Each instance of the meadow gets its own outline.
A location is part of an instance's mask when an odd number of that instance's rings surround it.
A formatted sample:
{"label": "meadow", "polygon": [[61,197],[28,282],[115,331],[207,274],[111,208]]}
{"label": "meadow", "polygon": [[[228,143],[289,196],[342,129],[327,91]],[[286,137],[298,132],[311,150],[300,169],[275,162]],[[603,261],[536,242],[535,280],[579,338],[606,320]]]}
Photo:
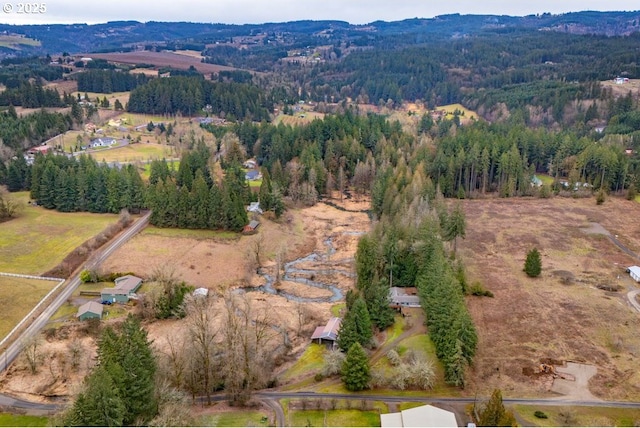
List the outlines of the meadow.
{"label": "meadow", "polygon": [[27,204],[29,197],[28,192],[20,192],[10,195],[23,204],[23,210],[19,217],[3,223],[0,235],[0,272],[39,275],[51,269],[57,265],[74,249],[90,238],[98,234],[109,225],[117,221],[118,216],[111,214],[71,213],[62,213]]}

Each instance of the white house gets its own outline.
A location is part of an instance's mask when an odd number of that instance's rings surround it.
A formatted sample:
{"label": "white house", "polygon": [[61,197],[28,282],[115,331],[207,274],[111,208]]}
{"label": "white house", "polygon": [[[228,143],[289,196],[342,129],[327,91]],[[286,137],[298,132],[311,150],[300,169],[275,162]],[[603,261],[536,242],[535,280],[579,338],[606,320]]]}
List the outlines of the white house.
{"label": "white house", "polygon": [[638,266],[632,266],[628,268],[628,270],[630,275],[636,282],[640,282],[640,267]]}

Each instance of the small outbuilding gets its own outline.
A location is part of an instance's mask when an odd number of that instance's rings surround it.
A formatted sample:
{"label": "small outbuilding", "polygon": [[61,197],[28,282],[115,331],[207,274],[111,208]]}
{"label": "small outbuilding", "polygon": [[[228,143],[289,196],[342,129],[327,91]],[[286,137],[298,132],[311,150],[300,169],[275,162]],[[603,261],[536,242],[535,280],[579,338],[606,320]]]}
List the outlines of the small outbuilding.
{"label": "small outbuilding", "polygon": [[207,297],[209,293],[209,289],[205,288],[198,288],[194,290],[192,294],[195,297]]}
{"label": "small outbuilding", "polygon": [[640,267],[638,266],[632,266],[628,268],[628,271],[630,275],[636,282],[640,282]]}
{"label": "small outbuilding", "polygon": [[80,306],[77,314],[77,318],[81,321],[84,321],[90,319],[101,319],[103,311],[103,305],[93,301],[90,301]]}
{"label": "small outbuilding", "polygon": [[331,348],[334,348],[338,337],[338,332],[340,328],[341,322],[341,318],[337,317],[332,317],[325,326],[320,326],[316,328],[311,338],[312,341],[316,339],[318,344],[323,344],[330,345]]}
{"label": "small outbuilding", "polygon": [[249,224],[245,226],[243,230],[243,234],[252,234],[257,232],[257,228],[258,228],[260,224],[258,221],[254,220],[252,220]]}

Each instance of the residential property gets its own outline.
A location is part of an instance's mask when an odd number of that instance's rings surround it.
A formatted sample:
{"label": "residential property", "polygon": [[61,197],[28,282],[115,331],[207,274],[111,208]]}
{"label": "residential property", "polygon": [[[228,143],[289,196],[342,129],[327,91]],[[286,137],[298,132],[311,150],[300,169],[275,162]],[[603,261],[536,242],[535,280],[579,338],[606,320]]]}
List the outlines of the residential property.
{"label": "residential property", "polygon": [[390,307],[399,310],[405,307],[420,307],[420,301],[415,287],[391,287],[389,293]]}
{"label": "residential property", "polygon": [[262,177],[261,173],[257,170],[249,170],[245,175],[245,179],[249,181],[251,181],[260,180]]}
{"label": "residential property", "polygon": [[103,289],[101,292],[101,300],[110,302],[126,304],[130,298],[136,297],[135,293],[140,287],[142,283],[142,279],[132,275],[126,275],[115,280],[115,287]]}
{"label": "residential property", "polygon": [[331,317],[325,326],[321,326],[317,327],[311,337],[311,341],[316,340],[318,344],[323,344],[323,343],[332,348],[335,348],[338,336],[338,332],[341,324],[341,318],[337,317]]}
{"label": "residential property", "polygon": [[80,306],[76,316],[80,321],[84,321],[90,319],[101,319],[103,311],[103,305],[100,304],[94,301],[90,301]]}
{"label": "residential property", "polygon": [[260,203],[258,202],[251,202],[249,206],[247,207],[247,211],[250,212],[259,214],[263,214],[263,210],[260,207]]}
{"label": "residential property", "polygon": [[90,145],[90,147],[94,148],[103,147],[109,147],[112,145],[116,144],[117,142],[115,138],[107,137],[100,137],[102,138],[98,138],[91,140]]}
{"label": "residential property", "polygon": [[405,410],[397,413],[380,414],[381,427],[459,427],[454,413],[429,405],[425,405]]}
{"label": "residential property", "polygon": [[533,177],[531,179],[531,186],[534,187],[541,187],[543,184],[542,180],[535,175],[533,175]]}
{"label": "residential property", "polygon": [[257,165],[256,161],[251,159],[246,161],[243,164],[244,168],[251,169],[255,169]]}
{"label": "residential property", "polygon": [[632,266],[627,269],[630,275],[636,282],[640,282],[640,267],[638,266]]}
{"label": "residential property", "polygon": [[245,226],[243,230],[243,234],[250,234],[255,233],[260,224],[258,221],[254,220],[252,220],[249,224]]}

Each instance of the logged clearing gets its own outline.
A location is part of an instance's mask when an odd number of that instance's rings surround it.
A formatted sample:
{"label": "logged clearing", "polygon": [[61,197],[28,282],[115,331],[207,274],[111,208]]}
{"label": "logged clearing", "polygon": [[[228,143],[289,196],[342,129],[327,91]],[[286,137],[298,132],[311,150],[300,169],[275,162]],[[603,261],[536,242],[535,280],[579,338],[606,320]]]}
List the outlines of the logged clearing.
{"label": "logged clearing", "polygon": [[51,269],[60,263],[70,252],[87,240],[99,233],[109,225],[116,222],[119,216],[111,214],[72,213],[62,213],[28,205],[29,196],[28,192],[18,192],[10,195],[24,204],[24,209],[20,216],[0,225],[0,271],[24,274],[39,275]]}
{"label": "logged clearing", "polygon": [[41,280],[0,276],[0,308],[2,308],[2,315],[0,318],[0,340],[6,336],[29,312],[46,294],[58,284],[57,282]]}
{"label": "logged clearing", "polygon": [[[553,382],[551,375],[539,375],[534,373],[542,361],[555,365],[563,361],[572,361],[597,367],[597,374],[588,382],[590,393],[601,399],[640,400],[640,373],[637,369],[637,357],[640,353],[640,315],[631,308],[626,300],[626,292],[637,286],[625,272],[625,267],[639,263],[615,245],[604,233],[609,232],[634,253],[640,251],[640,226],[635,220],[640,214],[640,204],[613,197],[599,207],[593,199],[555,198],[550,199],[501,199],[464,201],[467,224],[466,240],[459,240],[459,255],[467,267],[469,282],[479,281],[495,294],[495,298],[469,297],[469,307],[479,333],[479,349],[471,372],[472,384],[469,389],[489,393],[494,388],[501,388],[506,396],[532,396],[547,393]],[[543,270],[540,278],[528,278],[523,271],[526,253],[535,246],[541,251]],[[621,287],[619,292],[601,290],[598,286]]]}

